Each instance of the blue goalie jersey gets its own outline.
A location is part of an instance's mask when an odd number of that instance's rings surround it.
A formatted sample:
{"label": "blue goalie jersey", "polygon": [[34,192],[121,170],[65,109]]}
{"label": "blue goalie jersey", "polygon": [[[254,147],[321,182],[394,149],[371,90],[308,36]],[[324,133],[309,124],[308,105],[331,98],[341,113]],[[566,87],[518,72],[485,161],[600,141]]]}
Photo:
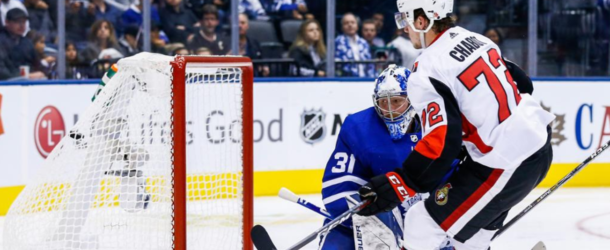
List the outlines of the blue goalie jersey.
{"label": "blue goalie jersey", "polygon": [[[335,217],[348,210],[347,200],[343,197],[355,194],[361,186],[369,182],[372,177],[389,172],[401,167],[403,162],[421,138],[421,133],[408,133],[399,140],[392,140],[385,124],[379,117],[374,108],[370,108],[348,116],[343,124],[337,140],[336,146],[328,162],[324,173],[322,190],[323,202],[328,212]],[[353,231],[342,227],[338,227],[330,232],[324,241],[322,249],[354,249]]]}

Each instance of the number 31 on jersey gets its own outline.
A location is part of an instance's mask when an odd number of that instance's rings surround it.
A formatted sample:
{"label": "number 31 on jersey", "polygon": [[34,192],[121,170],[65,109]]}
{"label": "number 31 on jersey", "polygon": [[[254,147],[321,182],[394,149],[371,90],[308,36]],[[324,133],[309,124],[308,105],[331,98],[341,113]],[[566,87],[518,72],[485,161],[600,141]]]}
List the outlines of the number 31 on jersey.
{"label": "number 31 on jersey", "polygon": [[353,173],[354,168],[355,164],[355,158],[353,154],[348,155],[347,153],[343,152],[338,152],[334,154],[334,159],[337,160],[337,165],[332,168],[332,173],[344,173],[347,169],[347,173]]}

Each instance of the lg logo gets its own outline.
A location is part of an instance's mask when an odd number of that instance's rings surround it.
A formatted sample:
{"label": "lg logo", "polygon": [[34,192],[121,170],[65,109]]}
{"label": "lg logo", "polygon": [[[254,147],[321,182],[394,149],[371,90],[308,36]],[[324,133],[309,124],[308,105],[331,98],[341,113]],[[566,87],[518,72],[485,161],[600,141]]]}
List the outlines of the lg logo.
{"label": "lg logo", "polygon": [[39,113],[36,119],[35,126],[35,140],[36,148],[43,158],[46,158],[65,135],[65,125],[61,114],[58,109],[52,106],[47,106]]}

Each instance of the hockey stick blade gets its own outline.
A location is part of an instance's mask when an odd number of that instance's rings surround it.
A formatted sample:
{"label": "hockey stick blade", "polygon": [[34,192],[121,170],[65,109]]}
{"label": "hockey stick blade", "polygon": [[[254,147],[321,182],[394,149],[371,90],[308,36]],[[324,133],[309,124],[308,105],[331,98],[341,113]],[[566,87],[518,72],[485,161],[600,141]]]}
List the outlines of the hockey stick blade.
{"label": "hockey stick blade", "polygon": [[277,250],[276,246],[273,243],[269,235],[264,227],[260,225],[255,225],[251,230],[251,236],[253,243],[258,250]]}

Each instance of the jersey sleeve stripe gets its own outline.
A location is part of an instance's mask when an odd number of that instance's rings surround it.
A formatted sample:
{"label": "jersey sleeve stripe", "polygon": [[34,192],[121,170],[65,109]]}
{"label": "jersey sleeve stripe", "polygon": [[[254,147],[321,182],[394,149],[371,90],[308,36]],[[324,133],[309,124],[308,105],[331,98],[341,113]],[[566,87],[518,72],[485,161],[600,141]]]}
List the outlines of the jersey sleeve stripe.
{"label": "jersey sleeve stripe", "polygon": [[475,192],[471,194],[468,198],[443,221],[440,226],[444,231],[448,231],[454,224],[459,219],[467,212],[491,189],[492,189],[504,171],[505,170],[499,169],[494,169],[488,177],[485,182],[480,185]]}
{"label": "jersey sleeve stripe", "polygon": [[414,150],[403,163],[402,176],[406,183],[414,190],[419,193],[425,193],[434,190],[447,172],[451,169],[451,165],[461,150],[462,138],[462,129],[459,106],[456,100],[448,86],[436,79],[430,77],[429,79],[436,92],[443,100],[443,105],[439,108],[445,110],[446,120],[446,124],[437,127],[431,131],[420,140]]}
{"label": "jersey sleeve stripe", "polygon": [[360,185],[364,185],[364,184],[368,183],[368,182],[361,178],[355,176],[349,175],[345,175],[347,176],[344,176],[326,181],[324,181],[322,185],[322,189],[339,184],[346,182],[353,182]]}
{"label": "jersey sleeve stripe", "polygon": [[447,132],[447,125],[443,125],[436,128],[432,131],[426,135],[426,137],[417,144],[415,148],[419,153],[428,158],[432,160],[435,160],[440,157],[445,145],[445,139]]}
{"label": "jersey sleeve stripe", "polygon": [[449,87],[435,78],[430,77],[429,80],[438,95],[443,98],[444,106],[440,108],[445,110],[447,124],[436,128],[423,137],[423,139],[419,142],[415,148],[415,151],[432,160],[435,160],[443,156],[454,158],[459,152],[462,141],[461,138],[462,134],[460,113],[458,104]]}
{"label": "jersey sleeve stripe", "polygon": [[323,199],[323,203],[326,205],[341,199],[347,196],[349,196],[358,192],[356,191],[345,191],[347,192],[342,192]]}

